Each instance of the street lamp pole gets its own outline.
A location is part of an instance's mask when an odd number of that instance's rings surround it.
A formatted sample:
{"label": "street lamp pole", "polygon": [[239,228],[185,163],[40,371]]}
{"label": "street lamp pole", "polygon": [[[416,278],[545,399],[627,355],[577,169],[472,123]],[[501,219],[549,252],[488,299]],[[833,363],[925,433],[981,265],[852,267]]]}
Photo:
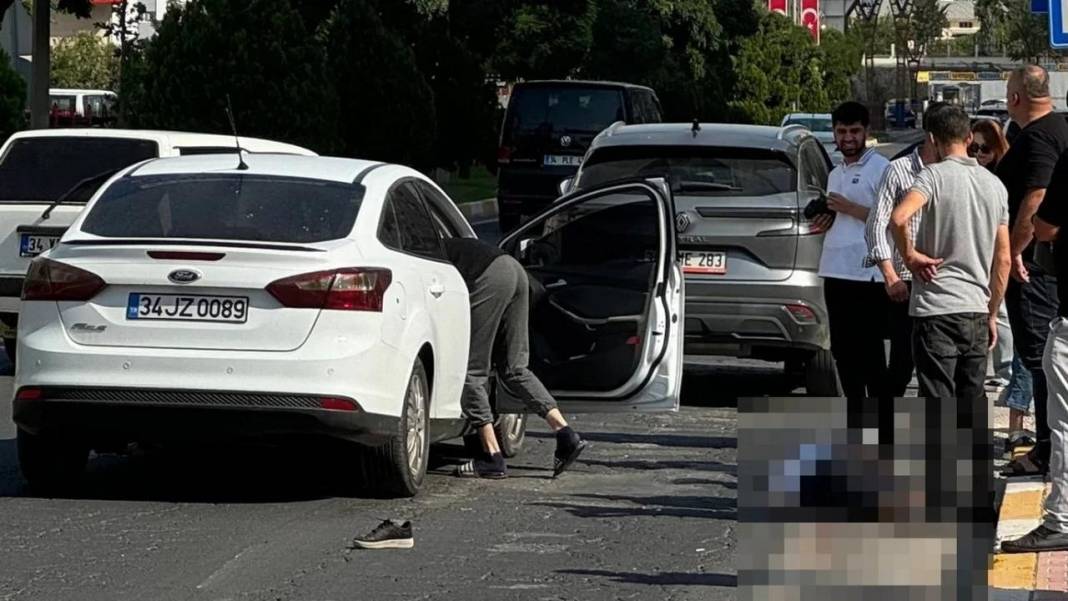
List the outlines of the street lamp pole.
{"label": "street lamp pole", "polygon": [[876,49],[876,38],[878,19],[882,0],[858,0],[853,6],[856,10],[860,22],[864,25],[863,29],[866,30],[865,73],[865,96],[873,122],[873,126],[878,129],[882,125],[883,117],[883,109],[875,102],[874,79],[874,56]]}
{"label": "street lamp pole", "polygon": [[905,97],[908,93],[906,62],[910,51],[908,44],[910,37],[909,27],[912,10],[912,0],[891,0],[891,9],[895,27],[896,93],[895,119],[900,127],[904,125],[905,109]]}

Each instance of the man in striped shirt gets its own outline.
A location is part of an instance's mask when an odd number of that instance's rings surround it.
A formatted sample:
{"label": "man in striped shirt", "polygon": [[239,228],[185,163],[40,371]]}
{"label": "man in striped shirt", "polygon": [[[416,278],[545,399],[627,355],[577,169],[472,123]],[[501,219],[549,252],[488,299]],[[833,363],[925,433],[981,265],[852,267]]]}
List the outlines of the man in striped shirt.
{"label": "man in striped shirt", "polygon": [[[891,302],[888,318],[891,344],[888,372],[889,392],[896,397],[903,397],[914,372],[911,336],[912,329],[909,308],[912,275],[904,263],[902,256],[896,250],[889,232],[891,214],[911,188],[916,177],[927,164],[938,162],[935,150],[928,136],[922,144],[909,154],[891,162],[878,189],[876,202],[866,222],[865,237],[870,252],[864,262],[865,267],[877,266],[883,275],[885,287]],[[922,213],[918,211],[910,219],[908,231],[910,238],[914,240]],[[945,103],[932,103],[924,113],[924,118],[943,107]]]}

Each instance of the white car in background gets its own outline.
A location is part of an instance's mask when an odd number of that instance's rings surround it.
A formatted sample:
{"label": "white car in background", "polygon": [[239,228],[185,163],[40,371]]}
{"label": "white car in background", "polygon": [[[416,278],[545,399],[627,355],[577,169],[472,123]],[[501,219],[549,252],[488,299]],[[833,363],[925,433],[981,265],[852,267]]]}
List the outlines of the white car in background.
{"label": "white car in background", "polygon": [[[87,128],[36,130],[15,133],[0,148],[0,320],[12,333],[17,327],[20,295],[24,278],[32,258],[51,248],[81,211],[94,192],[117,171],[150,158],[226,152],[236,152],[237,139],[233,136],[161,131]],[[304,148],[274,141],[241,137],[240,144],[246,151],[312,155],[316,153]],[[15,340],[8,335],[3,339],[9,358],[15,362]]]}
{"label": "white car in background", "polygon": [[780,126],[799,125],[809,130],[812,134],[824,147],[833,164],[840,162],[842,158],[841,154],[838,150],[834,137],[832,113],[792,113],[785,116]]}
{"label": "white car in background", "polygon": [[[128,443],[309,435],[354,442],[362,451],[332,456],[340,478],[358,479],[395,496],[414,496],[424,480],[430,443],[467,433],[459,405],[468,356],[469,302],[464,280],[445,258],[443,239],[475,234],[453,202],[426,177],[407,167],[347,159],[251,154],[189,157],[149,161],[118,172],[99,190],[56,247],[34,260],[24,287],[13,404],[20,464],[31,485],[49,488],[71,483],[85,466],[89,450],[123,449]],[[568,412],[677,410],[682,357],[682,275],[675,259],[672,200],[664,181],[608,185],[563,200],[501,243],[524,263],[545,289],[533,310],[531,366]],[[497,413],[516,410],[515,400],[498,386]],[[637,235],[616,235],[621,222]]]}

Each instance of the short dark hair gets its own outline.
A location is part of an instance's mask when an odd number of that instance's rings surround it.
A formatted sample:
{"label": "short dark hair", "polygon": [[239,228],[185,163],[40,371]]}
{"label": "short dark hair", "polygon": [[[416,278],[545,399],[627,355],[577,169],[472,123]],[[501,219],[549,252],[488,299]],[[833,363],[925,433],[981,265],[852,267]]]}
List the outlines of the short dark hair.
{"label": "short dark hair", "polygon": [[921,128],[926,130],[929,116],[942,109],[950,105],[946,102],[942,101],[936,101],[928,104],[928,105],[922,116]]}
{"label": "short dark hair", "polygon": [[932,135],[937,142],[944,144],[963,142],[971,132],[971,119],[961,106],[949,105],[929,114],[925,121],[925,130]]}
{"label": "short dark hair", "polygon": [[839,105],[832,113],[832,125],[861,123],[864,127],[868,127],[870,123],[870,115],[866,106],[854,101],[848,101]]}

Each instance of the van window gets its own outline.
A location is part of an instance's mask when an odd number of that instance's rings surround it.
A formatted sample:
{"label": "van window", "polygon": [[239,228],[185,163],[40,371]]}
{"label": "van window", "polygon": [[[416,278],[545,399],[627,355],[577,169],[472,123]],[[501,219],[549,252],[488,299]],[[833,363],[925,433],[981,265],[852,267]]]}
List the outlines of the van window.
{"label": "van window", "polygon": [[661,122],[661,117],[660,112],[653,94],[645,90],[637,90],[631,93],[632,104],[635,114],[632,123],[657,123]]}
{"label": "van window", "polygon": [[625,116],[622,93],[619,89],[567,86],[557,87],[519,87],[513,94],[509,104],[505,126],[506,134],[524,133],[538,131],[549,133],[566,133],[599,132]]}
{"label": "van window", "polygon": [[152,140],[97,137],[65,137],[28,137],[14,140],[0,159],[0,202],[25,201],[52,202],[82,181],[107,172],[112,172],[159,155],[158,143]]}

